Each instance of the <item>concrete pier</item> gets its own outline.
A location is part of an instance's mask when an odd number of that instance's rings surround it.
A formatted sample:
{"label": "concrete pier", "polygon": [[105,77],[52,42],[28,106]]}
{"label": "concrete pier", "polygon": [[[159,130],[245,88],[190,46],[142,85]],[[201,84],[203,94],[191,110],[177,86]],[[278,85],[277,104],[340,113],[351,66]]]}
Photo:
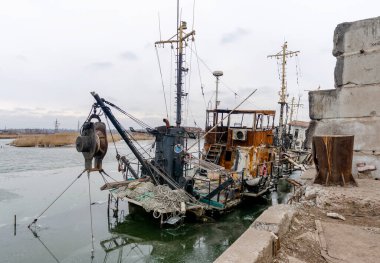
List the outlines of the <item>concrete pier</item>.
{"label": "concrete pier", "polygon": [[233,262],[256,263],[264,263],[271,262],[276,254],[282,237],[288,230],[292,220],[296,212],[294,207],[289,205],[281,204],[272,206],[262,213],[244,233],[214,262],[221,263]]}

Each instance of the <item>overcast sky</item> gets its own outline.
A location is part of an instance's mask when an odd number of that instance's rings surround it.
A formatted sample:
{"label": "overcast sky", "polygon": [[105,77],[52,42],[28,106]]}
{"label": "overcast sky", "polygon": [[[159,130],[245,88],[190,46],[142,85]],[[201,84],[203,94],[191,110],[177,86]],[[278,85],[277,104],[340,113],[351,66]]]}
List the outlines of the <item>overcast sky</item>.
{"label": "overcast sky", "polygon": [[[78,121],[83,122],[93,102],[90,91],[96,91],[103,97],[153,126],[161,124],[162,118],[166,116],[166,109],[154,42],[160,39],[168,39],[176,33],[176,0],[140,0],[136,1],[122,0],[48,0],[42,1],[0,0],[0,128],[54,128],[54,122],[57,118],[63,128],[76,128]],[[308,120],[308,96],[306,90],[334,88],[333,72],[336,60],[331,54],[334,27],[339,23],[379,16],[380,1],[282,0],[275,1],[181,0],[181,19],[188,22],[188,29],[196,29],[195,44],[190,42],[186,57],[186,67],[191,68],[186,81],[185,89],[189,92],[187,108],[184,113],[184,125],[194,125],[194,120],[203,128],[205,108],[209,101],[214,101],[215,80],[210,71],[222,70],[224,74],[220,88],[221,107],[232,108],[254,89],[258,89],[249,102],[243,105],[242,109],[278,109],[278,93],[280,86],[277,61],[266,56],[279,52],[284,41],[288,41],[289,50],[301,51],[298,60],[291,58],[288,64],[288,98],[301,96],[301,102],[305,106],[299,110],[299,119]],[[170,46],[158,47],[168,108],[174,124],[174,66],[170,63],[174,58]],[[123,118],[125,126],[137,126]],[[204,87],[204,98],[200,86]]]}

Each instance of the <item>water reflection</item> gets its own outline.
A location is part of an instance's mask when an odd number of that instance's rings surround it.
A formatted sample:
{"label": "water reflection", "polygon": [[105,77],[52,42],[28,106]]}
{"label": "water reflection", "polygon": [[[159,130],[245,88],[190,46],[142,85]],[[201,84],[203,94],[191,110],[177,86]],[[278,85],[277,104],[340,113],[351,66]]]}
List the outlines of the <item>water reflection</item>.
{"label": "water reflection", "polygon": [[127,259],[129,263],[130,262],[146,262],[145,259],[149,257],[153,250],[153,245],[148,245],[136,243],[134,238],[127,235],[113,235],[108,239],[99,242],[105,253],[103,262],[126,262]]}
{"label": "water reflection", "polygon": [[267,200],[263,199],[257,204],[244,204],[239,208],[224,216],[215,223],[205,223],[203,224],[188,222],[176,228],[160,229],[158,223],[153,222],[146,214],[137,212],[121,218],[117,218],[109,217],[109,227],[110,237],[100,242],[100,244],[106,254],[106,260],[112,254],[112,262],[117,259],[119,262],[212,262],[243,233],[252,222],[256,218],[267,208],[268,204]]}

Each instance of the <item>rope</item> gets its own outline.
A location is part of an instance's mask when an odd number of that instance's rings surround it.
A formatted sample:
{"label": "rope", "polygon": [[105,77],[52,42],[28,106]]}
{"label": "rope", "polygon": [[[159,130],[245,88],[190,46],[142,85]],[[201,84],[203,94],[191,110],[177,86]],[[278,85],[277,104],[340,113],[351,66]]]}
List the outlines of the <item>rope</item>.
{"label": "rope", "polygon": [[40,215],[35,218],[32,223],[31,222],[28,226],[29,229],[31,226],[31,225],[35,224],[40,217],[57,201],[75,182],[79,179],[86,170],[85,170],[79,174],[64,190],[48,207],[44,210],[43,211]]}
{"label": "rope", "polygon": [[94,241],[93,226],[93,222],[92,209],[91,204],[92,202],[91,193],[90,178],[90,174],[89,170],[87,174],[88,178],[88,184],[89,202],[90,217],[91,233],[91,243],[92,247],[91,252],[91,257],[93,260],[94,256]]}
{"label": "rope", "polygon": [[168,119],[169,119],[167,103],[165,90],[163,78],[161,66],[160,60],[157,47],[155,47],[157,59],[158,60],[158,64],[161,78],[161,81],[163,93],[164,99],[166,110],[166,115]]}

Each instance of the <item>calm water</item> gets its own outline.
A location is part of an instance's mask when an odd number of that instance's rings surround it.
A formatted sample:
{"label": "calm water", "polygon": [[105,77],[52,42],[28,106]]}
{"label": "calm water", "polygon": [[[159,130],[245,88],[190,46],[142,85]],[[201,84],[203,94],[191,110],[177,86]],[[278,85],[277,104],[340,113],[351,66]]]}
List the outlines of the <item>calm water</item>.
{"label": "calm water", "polygon": [[[107,192],[103,192],[98,189],[104,182],[98,174],[94,173],[89,176],[91,190],[93,219],[94,237],[94,258],[91,258],[91,239],[88,185],[88,179],[85,173],[37,222],[37,239],[26,226],[48,206],[83,169],[83,158],[73,147],[55,148],[17,148],[8,146],[9,140],[0,140],[0,262],[212,262],[245,231],[252,222],[268,205],[267,203],[252,205],[246,205],[224,216],[218,222],[205,224],[187,223],[176,229],[160,229],[147,218],[139,215],[128,215],[127,206],[124,205],[126,215],[121,223],[109,225],[107,217]],[[114,179],[122,179],[117,172],[114,147],[110,145],[103,167]],[[284,184],[279,187],[282,192],[272,195],[273,202],[282,202],[287,199],[288,186]],[[119,152],[126,154],[130,153],[123,142],[116,144]],[[15,236],[13,224],[14,215],[17,215],[17,227]],[[149,148],[152,142],[148,141],[140,144]]]}

